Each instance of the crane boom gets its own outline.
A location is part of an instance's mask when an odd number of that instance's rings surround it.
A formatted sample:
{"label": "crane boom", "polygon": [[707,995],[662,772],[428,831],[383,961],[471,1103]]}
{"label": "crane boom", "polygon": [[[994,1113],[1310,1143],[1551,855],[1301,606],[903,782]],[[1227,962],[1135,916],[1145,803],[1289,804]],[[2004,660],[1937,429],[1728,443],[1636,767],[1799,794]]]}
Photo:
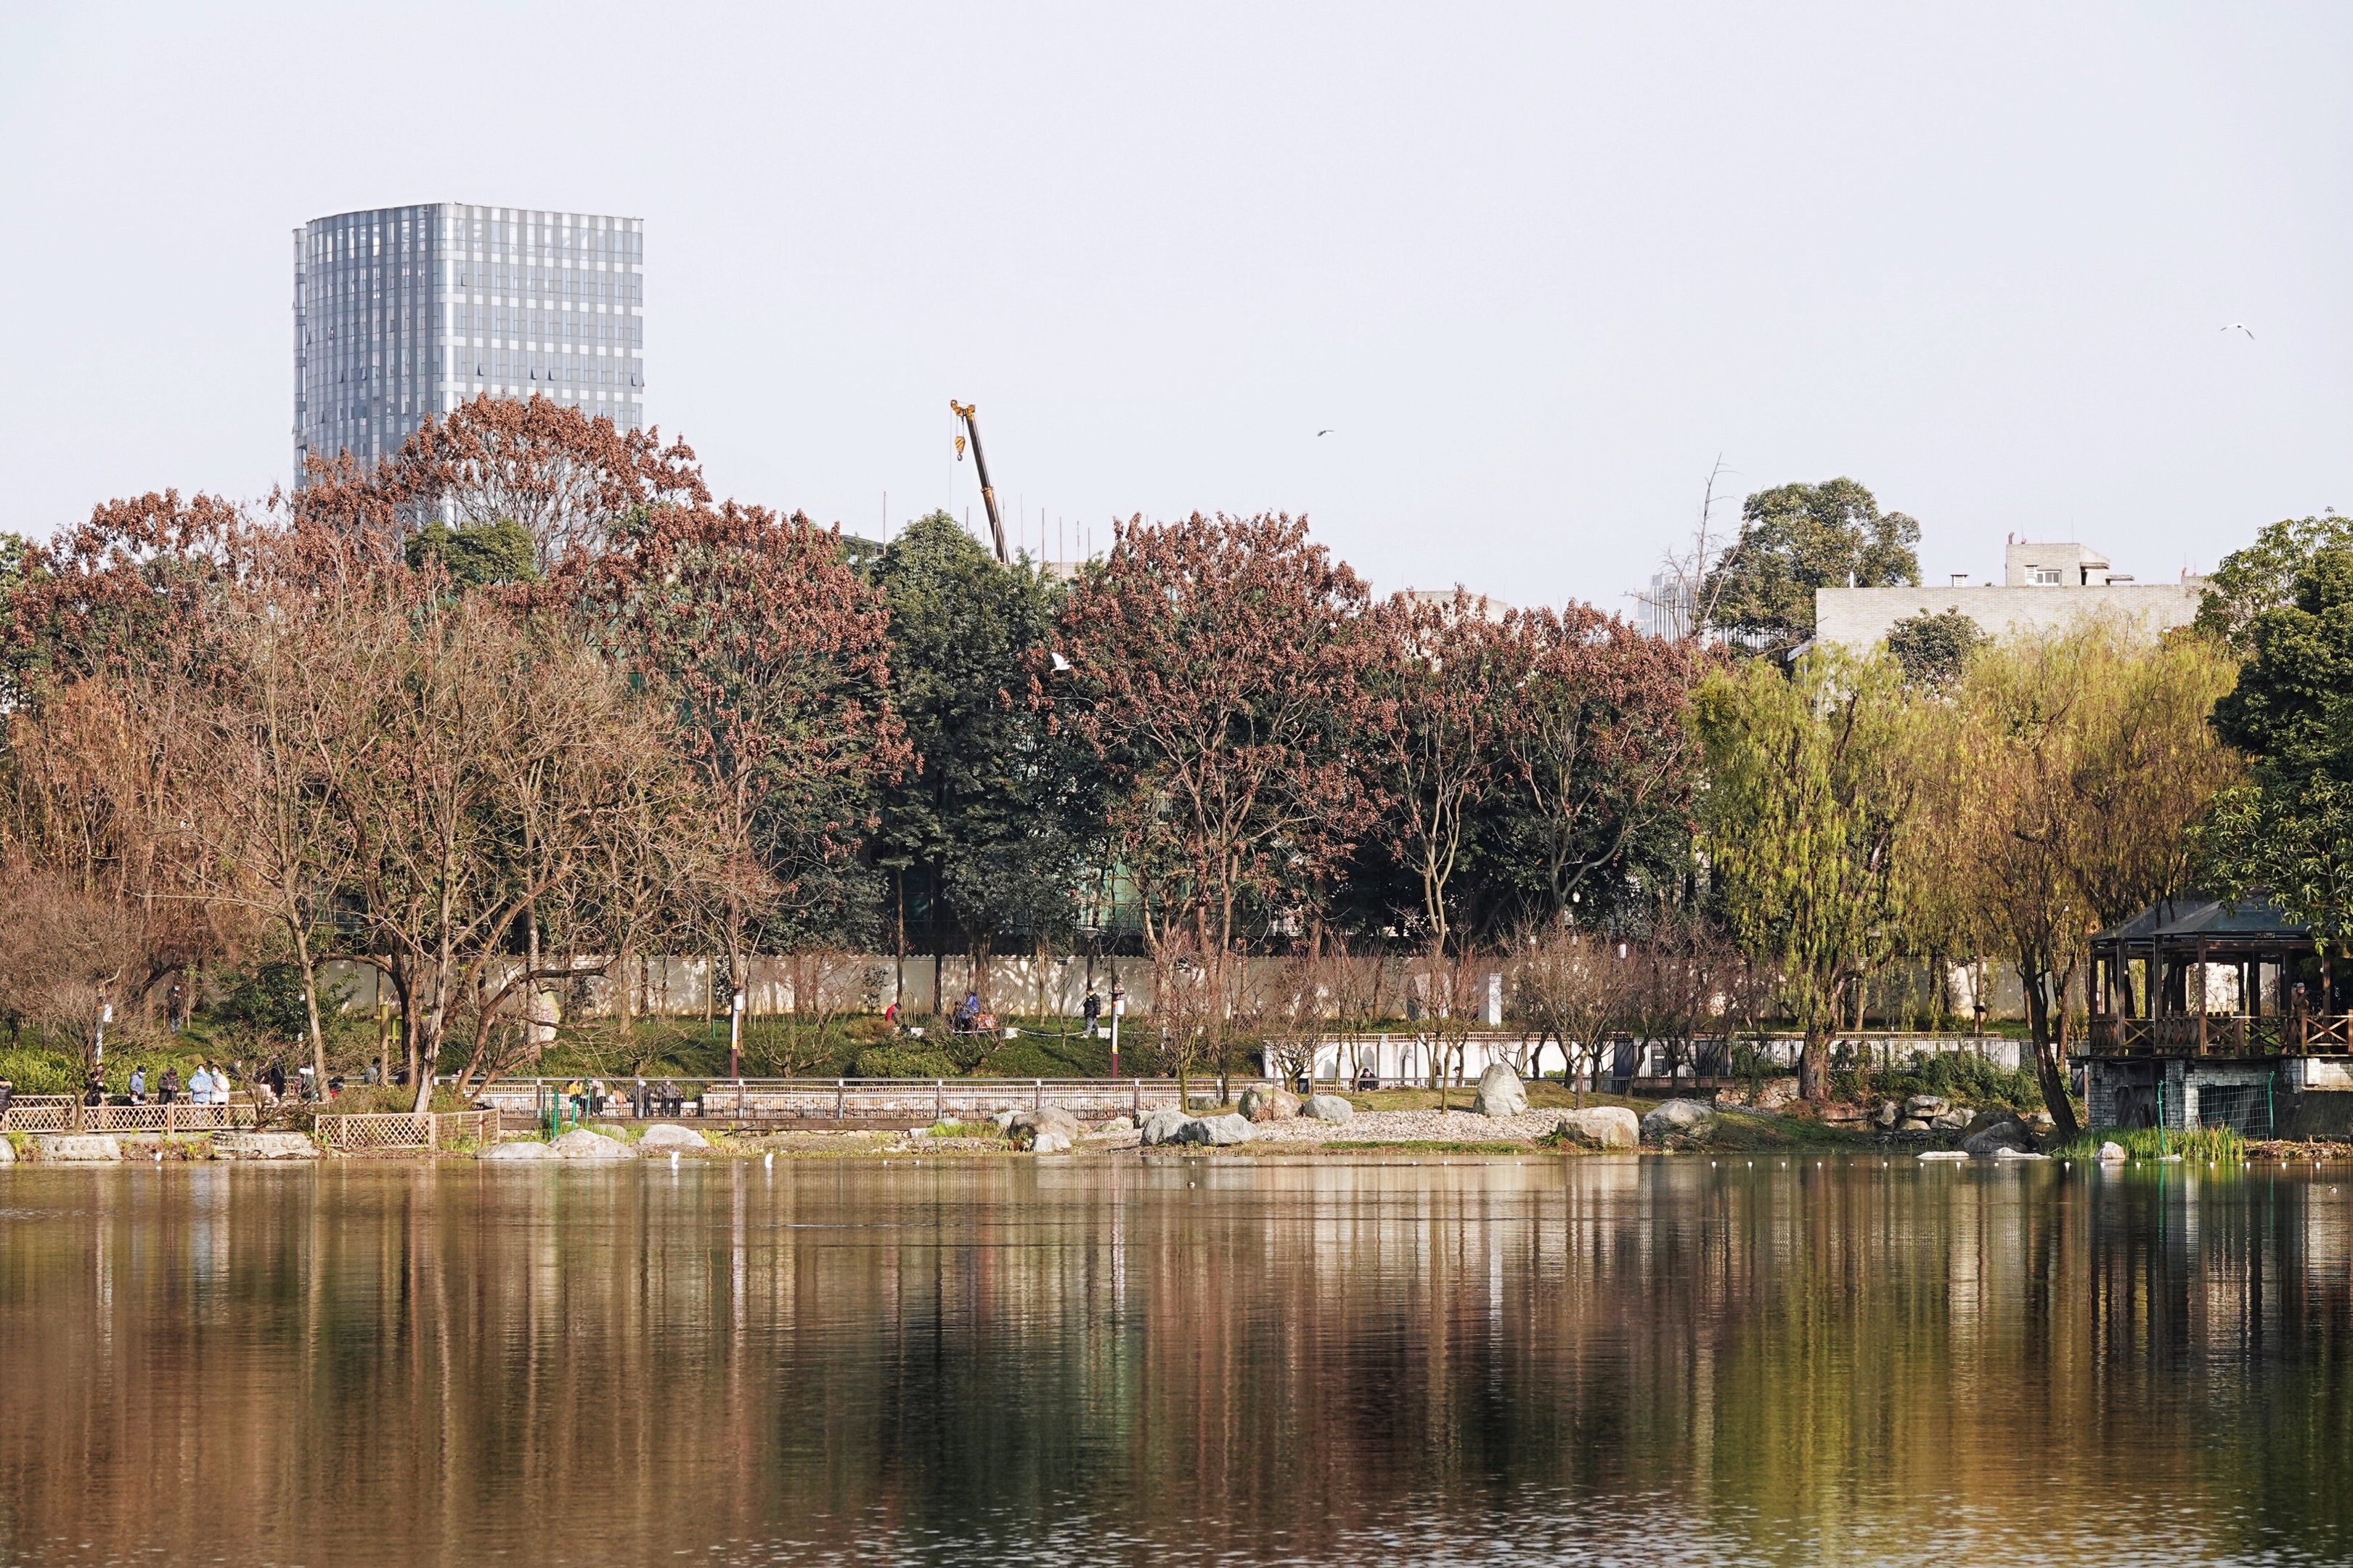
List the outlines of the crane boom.
{"label": "crane boom", "polygon": [[963,421],[969,437],[987,513],[992,532],[997,558],[1001,564],[1009,563],[1006,539],[995,492],[990,481],[977,428],[975,405],[959,405],[951,399],[951,411]]}

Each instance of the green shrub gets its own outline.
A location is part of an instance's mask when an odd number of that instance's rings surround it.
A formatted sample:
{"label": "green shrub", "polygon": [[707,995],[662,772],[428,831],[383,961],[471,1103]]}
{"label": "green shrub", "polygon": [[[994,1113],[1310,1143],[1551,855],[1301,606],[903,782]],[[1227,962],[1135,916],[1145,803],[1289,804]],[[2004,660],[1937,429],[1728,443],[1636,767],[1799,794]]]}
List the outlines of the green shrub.
{"label": "green shrub", "polygon": [[871,1047],[858,1054],[853,1065],[856,1077],[879,1079],[937,1079],[961,1076],[955,1063],[944,1052],[922,1044]]}
{"label": "green shrub", "polygon": [[1869,1098],[1900,1100],[1915,1093],[1926,1093],[1980,1108],[1997,1105],[2023,1109],[2040,1109],[2043,1103],[2040,1082],[2031,1068],[2007,1069],[1971,1050],[1922,1054],[1901,1060],[1894,1068],[1836,1068],[1830,1076],[1832,1098],[1850,1101]]}
{"label": "green shrub", "polygon": [[0,1048],[0,1079],[12,1083],[15,1092],[21,1094],[59,1094],[75,1092],[79,1085],[80,1065],[78,1059],[58,1052],[26,1047],[9,1049]]}

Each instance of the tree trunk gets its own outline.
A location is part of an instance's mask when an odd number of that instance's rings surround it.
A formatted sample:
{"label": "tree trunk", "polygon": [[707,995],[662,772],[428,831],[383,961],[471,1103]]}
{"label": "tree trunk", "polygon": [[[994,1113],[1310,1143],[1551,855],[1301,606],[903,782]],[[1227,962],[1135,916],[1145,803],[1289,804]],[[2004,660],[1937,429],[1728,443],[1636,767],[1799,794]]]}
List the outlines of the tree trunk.
{"label": "tree trunk", "polygon": [[2045,973],[2021,963],[2018,970],[2027,996],[2031,1036],[2038,1082],[2060,1140],[2072,1139],[2080,1131],[2067,1089],[2064,1064],[2052,1029],[2049,994],[2044,983]]}
{"label": "tree trunk", "polygon": [[308,1030],[313,1058],[315,1080],[323,1088],[326,1079],[322,1028],[317,1002],[315,971],[305,931],[294,921],[288,921],[289,929],[301,973]]}
{"label": "tree trunk", "polygon": [[1798,1075],[1800,1099],[1818,1104],[1827,1099],[1826,1048],[1826,1028],[1820,1022],[1809,1022],[1802,1044],[1798,1067]]}

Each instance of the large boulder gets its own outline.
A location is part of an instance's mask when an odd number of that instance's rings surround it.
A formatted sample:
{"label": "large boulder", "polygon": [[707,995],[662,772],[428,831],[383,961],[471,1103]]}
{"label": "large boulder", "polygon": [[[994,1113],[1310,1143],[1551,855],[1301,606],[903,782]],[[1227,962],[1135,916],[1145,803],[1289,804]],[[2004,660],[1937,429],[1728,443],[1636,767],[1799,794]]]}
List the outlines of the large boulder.
{"label": "large boulder", "polygon": [[0,1135],[0,1163],[11,1163],[16,1162],[16,1156],[14,1142],[4,1135]]}
{"label": "large boulder", "polygon": [[1034,1152],[1040,1154],[1070,1152],[1071,1146],[1071,1138],[1060,1131],[1048,1130],[1036,1132],[1030,1145]]}
{"label": "large boulder", "polygon": [[1827,1104],[1820,1108],[1818,1118],[1826,1124],[1847,1126],[1858,1125],[1865,1120],[1866,1114],[1864,1108],[1859,1105],[1841,1102]]}
{"label": "large boulder", "polygon": [[1155,1146],[1178,1141],[1179,1136],[1191,1119],[1185,1111],[1173,1108],[1164,1108],[1151,1112],[1143,1122],[1141,1142],[1144,1146]]}
{"label": "large boulder", "polygon": [[1253,1086],[1244,1090],[1238,1106],[1239,1114],[1247,1121],[1254,1123],[1293,1119],[1298,1115],[1300,1103],[1297,1097],[1279,1088],[1269,1086]]}
{"label": "large boulder", "polygon": [[1901,1108],[1894,1100],[1883,1100],[1872,1117],[1873,1122],[1883,1130],[1893,1131],[1902,1119]]}
{"label": "large boulder", "polygon": [[280,1131],[223,1132],[212,1137],[212,1150],[216,1158],[260,1160],[319,1159],[321,1151],[311,1138],[300,1132]]}
{"label": "large boulder", "polygon": [[1971,1125],[1977,1114],[1973,1108],[1963,1106],[1949,1106],[1946,1110],[1930,1119],[1932,1126],[1937,1130],[1959,1131],[1964,1131]]}
{"label": "large boulder", "polygon": [[636,1153],[628,1143],[586,1128],[577,1128],[554,1140],[548,1146],[552,1156],[560,1160],[581,1161],[610,1161],[633,1159]]}
{"label": "large boulder", "polygon": [[1493,1117],[1505,1117],[1520,1114],[1529,1109],[1525,1089],[1518,1074],[1507,1064],[1497,1062],[1491,1065],[1480,1075],[1472,1109],[1474,1113]]}
{"label": "large boulder", "polygon": [[671,1123],[660,1123],[647,1128],[638,1142],[640,1149],[646,1151],[677,1149],[707,1149],[710,1145],[704,1135],[694,1130]]}
{"label": "large boulder", "polygon": [[1305,1117],[1325,1122],[1345,1123],[1351,1121],[1356,1113],[1352,1103],[1339,1095],[1320,1093],[1308,1098],[1301,1111]]}
{"label": "large boulder", "polygon": [[2026,1124],[2013,1114],[2006,1113],[1990,1121],[1982,1116],[1974,1119],[1961,1141],[1961,1149],[1975,1157],[1992,1158],[2002,1152],[2027,1152],[2036,1150],[2035,1139]]}
{"label": "large boulder", "polygon": [[2128,1153],[2122,1145],[2113,1141],[2103,1142],[2097,1150],[2096,1158],[2100,1163],[2120,1163],[2128,1159]]}
{"label": "large boulder", "polygon": [[518,1162],[543,1162],[553,1157],[547,1144],[534,1140],[519,1140],[495,1144],[480,1152],[477,1159],[504,1163]]}
{"label": "large boulder", "polygon": [[36,1137],[36,1144],[40,1159],[46,1162],[92,1163],[97,1162],[118,1162],[122,1158],[121,1145],[112,1134],[63,1134]]}
{"label": "large boulder", "polygon": [[1716,1116],[1713,1106],[1702,1101],[1688,1100],[1671,1100],[1659,1105],[1645,1115],[1640,1123],[1641,1139],[1660,1143],[1671,1138],[1697,1136],[1708,1130]]}
{"label": "large boulder", "polygon": [[1555,1132],[1564,1142],[1577,1146],[1594,1149],[1633,1149],[1639,1146],[1642,1128],[1631,1110],[1621,1107],[1599,1107],[1563,1112]]}
{"label": "large boulder", "polygon": [[1035,1147],[1041,1139],[1051,1137],[1059,1140],[1062,1149],[1067,1150],[1082,1131],[1076,1116],[1060,1107],[1043,1106],[1016,1113],[1006,1127],[1008,1137],[1018,1144]]}
{"label": "large boulder", "polygon": [[1908,1097],[1905,1104],[1905,1113],[1908,1117],[1924,1121],[1931,1120],[1946,1111],[1948,1104],[1942,1097],[1926,1093],[1916,1093]]}
{"label": "large boulder", "polygon": [[1250,1142],[1254,1135],[1252,1125],[1238,1114],[1190,1119],[1178,1132],[1178,1142],[1219,1146],[1228,1146]]}

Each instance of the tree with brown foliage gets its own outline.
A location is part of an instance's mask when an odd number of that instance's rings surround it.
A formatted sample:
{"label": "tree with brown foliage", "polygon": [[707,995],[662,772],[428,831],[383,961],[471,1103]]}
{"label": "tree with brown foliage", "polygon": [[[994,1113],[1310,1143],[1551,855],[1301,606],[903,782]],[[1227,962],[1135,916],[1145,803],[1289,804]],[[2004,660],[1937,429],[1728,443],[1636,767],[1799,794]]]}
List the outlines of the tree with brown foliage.
{"label": "tree with brown foliage", "polygon": [[1058,651],[1071,668],[1051,686],[1054,716],[1093,747],[1115,782],[1114,837],[1142,898],[1145,941],[1155,961],[1156,994],[1167,994],[1176,940],[1206,967],[1205,993],[1220,1000],[1206,1016],[1208,1029],[1222,1030],[1229,962],[1245,910],[1335,868],[1374,817],[1356,748],[1372,709],[1364,677],[1377,650],[1366,625],[1369,594],[1361,580],[1308,539],[1305,522],[1282,516],[1211,519],[1197,514],[1177,524],[1124,523],[1107,560],[1074,587],[1061,615]]}
{"label": "tree with brown foliage", "polygon": [[529,533],[543,574],[568,560],[602,553],[623,524],[656,509],[705,506],[712,500],[692,451],[682,441],[663,445],[658,428],[619,431],[609,419],[539,396],[521,401],[485,395],[440,417],[429,416],[394,455],[369,468],[349,458],[313,459],[294,507],[300,516],[396,542],[437,521],[464,530],[515,523]]}
{"label": "tree with brown foliage", "polygon": [[1443,601],[1394,596],[1378,616],[1383,654],[1373,679],[1378,695],[1366,733],[1384,775],[1386,808],[1379,819],[1381,837],[1419,882],[1433,979],[1444,963],[1451,927],[1448,889],[1471,839],[1475,808],[1504,774],[1506,759],[1498,742],[1511,723],[1527,670],[1524,640],[1512,635],[1514,627],[1489,616],[1487,603],[1459,588]]}
{"label": "tree with brown foliage", "polygon": [[1646,850],[1667,835],[1684,847],[1699,766],[1698,748],[1686,720],[1693,688],[1716,661],[1695,644],[1647,637],[1619,618],[1574,603],[1557,614],[1548,609],[1512,612],[1503,629],[1524,672],[1496,742],[1513,778],[1521,852],[1540,875],[1538,889],[1552,919],[1565,920],[1580,895],[1597,893],[1642,861]]}
{"label": "tree with brown foliage", "polygon": [[629,520],[604,554],[576,559],[551,587],[567,599],[588,637],[644,687],[699,784],[719,862],[711,875],[716,931],[728,963],[731,991],[744,985],[750,935],[757,921],[780,929],[787,945],[814,934],[839,931],[862,910],[857,854],[877,823],[876,787],[913,761],[889,699],[887,616],[879,594],[849,569],[837,531],[730,501],[720,508],[661,508]]}

